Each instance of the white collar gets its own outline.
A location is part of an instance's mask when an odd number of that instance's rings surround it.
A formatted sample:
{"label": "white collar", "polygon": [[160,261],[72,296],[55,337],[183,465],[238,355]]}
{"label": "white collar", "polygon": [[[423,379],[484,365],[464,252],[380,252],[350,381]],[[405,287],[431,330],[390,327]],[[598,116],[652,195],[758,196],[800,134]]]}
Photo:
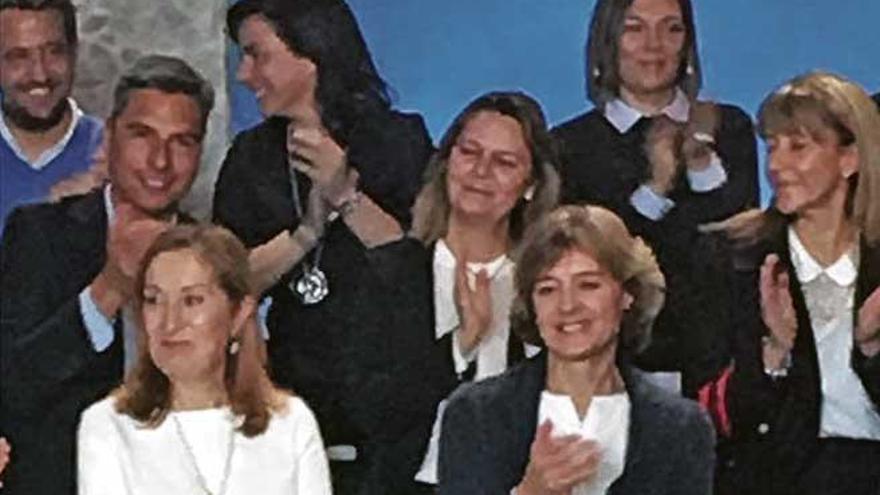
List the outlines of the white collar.
{"label": "white collar", "polygon": [[[641,117],[651,117],[632,107],[619,98],[617,98],[605,104],[604,111],[604,115],[609,122],[621,133],[625,133],[632,128]],[[688,98],[680,88],[676,88],[673,100],[666,106],[659,113],[667,116],[673,120],[681,123],[687,122],[689,116],[690,104]]]}
{"label": "white collar", "polygon": [[822,267],[805,248],[793,227],[789,226],[788,233],[789,250],[792,263],[800,283],[809,283],[824,273],[836,284],[841,287],[848,287],[855,283],[858,274],[857,263],[857,253],[852,251],[845,253],[836,261],[828,267]]}
{"label": "white collar", "polygon": [[63,136],[54,144],[45,150],[31,163],[18,143],[5,121],[5,116],[2,111],[2,107],[0,107],[0,134],[10,147],[19,159],[26,163],[32,168],[36,170],[41,170],[50,162],[61,153],[72,137],[78,123],[83,114],[82,110],[78,106],[73,98],[66,98],[70,107],[72,116],[67,130]]}

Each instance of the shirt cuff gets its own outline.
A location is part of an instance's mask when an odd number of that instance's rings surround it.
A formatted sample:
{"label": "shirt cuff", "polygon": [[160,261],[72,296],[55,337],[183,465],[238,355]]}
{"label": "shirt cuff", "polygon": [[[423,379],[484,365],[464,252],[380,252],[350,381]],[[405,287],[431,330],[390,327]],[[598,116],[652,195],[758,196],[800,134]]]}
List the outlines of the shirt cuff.
{"label": "shirt cuff", "polygon": [[630,203],[639,213],[648,218],[655,221],[662,219],[675,205],[673,201],[665,197],[658,194],[646,185],[642,185],[634,191],[630,197]]}
{"label": "shirt cuff", "polygon": [[474,360],[477,354],[478,345],[466,355],[461,352],[460,347],[460,343],[457,330],[453,332],[452,339],[452,350],[455,369],[455,374],[461,374],[468,368],[470,363]]}
{"label": "shirt cuff", "polygon": [[273,298],[270,296],[266,296],[261,301],[257,309],[258,323],[260,334],[265,341],[269,341],[270,337],[267,321],[269,312],[273,302]]}
{"label": "shirt cuff", "polygon": [[687,177],[691,190],[695,192],[708,192],[718,188],[727,182],[727,174],[720,159],[716,153],[712,152],[709,165],[705,169],[697,171],[693,170],[687,170]]}
{"label": "shirt cuff", "polygon": [[102,352],[110,346],[114,338],[114,330],[113,326],[115,319],[108,319],[98,308],[92,297],[90,287],[86,287],[79,295],[79,309],[88,335],[94,349],[98,352]]}

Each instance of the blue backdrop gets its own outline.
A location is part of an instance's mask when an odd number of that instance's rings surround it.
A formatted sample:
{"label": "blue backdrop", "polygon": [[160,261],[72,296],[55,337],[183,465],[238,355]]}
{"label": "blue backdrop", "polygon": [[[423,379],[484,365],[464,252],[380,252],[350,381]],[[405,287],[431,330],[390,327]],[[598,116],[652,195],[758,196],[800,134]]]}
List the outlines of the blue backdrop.
{"label": "blue backdrop", "polygon": [[[472,98],[485,90],[519,88],[540,99],[551,123],[559,122],[591,107],[585,96],[583,55],[587,27],[594,0],[348,0],[356,14],[381,73],[395,91],[397,107],[422,113],[436,141],[456,113]],[[697,29],[704,71],[703,97],[737,104],[753,115],[762,98],[777,85],[796,74],[818,68],[842,73],[873,92],[880,91],[880,1],[876,0],[701,0],[695,0]],[[261,119],[250,93],[233,83],[231,132],[235,133]],[[236,53],[230,53],[230,79],[234,79]]]}

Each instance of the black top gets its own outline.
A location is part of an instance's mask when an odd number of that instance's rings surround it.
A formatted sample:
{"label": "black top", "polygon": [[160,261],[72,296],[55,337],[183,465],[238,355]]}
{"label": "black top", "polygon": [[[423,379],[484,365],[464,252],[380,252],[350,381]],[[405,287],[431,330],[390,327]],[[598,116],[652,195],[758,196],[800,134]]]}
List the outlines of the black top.
{"label": "black top", "polygon": [[4,494],[72,494],[76,492],[75,440],[80,411],[101,398],[121,381],[123,368],[122,338],[119,330],[109,348],[99,354],[94,350],[81,317],[78,296],[103,268],[106,254],[107,219],[102,189],[83,196],[73,197],[56,204],[35,205],[19,208],[10,216],[2,246],[0,280],[2,307],[0,314],[0,336],[2,340],[2,395],[0,405],[2,434],[8,437],[13,449],[10,467],[4,475]]}
{"label": "black top", "polygon": [[[780,224],[779,228],[759,244],[748,250],[739,251],[730,258],[735,270],[727,294],[727,316],[733,340],[733,372],[726,386],[727,410],[732,426],[732,440],[721,452],[719,480],[726,493],[745,493],[782,495],[798,492],[797,483],[804,472],[810,472],[810,463],[816,453],[820,425],[821,383],[816,345],[804,296],[791,262],[785,224]],[[765,374],[761,354],[761,337],[769,333],[760,316],[759,272],[761,264],[768,253],[776,253],[789,274],[790,290],[798,325],[788,377],[774,381]],[[856,287],[854,315],[868,297],[880,284],[880,248],[868,245],[862,240]],[[876,411],[880,411],[880,355],[867,359],[854,344],[851,363],[874,405]]]}
{"label": "black top", "polygon": [[[359,296],[364,277],[368,274],[364,247],[342,221],[327,226],[320,265],[329,282],[331,294],[321,302],[311,306],[303,306],[288,289],[288,283],[302,274],[302,265],[298,265],[267,292],[273,299],[267,322],[271,337],[268,342],[270,372],[274,381],[302,396],[315,412],[326,444],[359,444],[362,435],[353,425],[351,402],[345,388],[346,363],[344,358],[348,346],[360,345],[359,323],[352,319],[355,314],[371,312]],[[221,168],[215,191],[214,221],[231,229],[249,247],[261,245],[285,229],[295,230],[300,220],[295,213],[285,141],[288,121],[281,118],[270,118],[257,126],[237,135]],[[409,209],[420,186],[423,169],[433,149],[421,116],[392,113],[379,114],[354,126],[348,137],[348,162],[360,172],[360,189],[407,228],[409,220]],[[312,182],[297,171],[302,201],[306,199]],[[313,260],[314,251],[306,259]]]}
{"label": "black top", "polygon": [[[545,390],[546,352],[542,352],[501,375],[460,388],[450,400],[444,416],[440,448],[439,495],[507,495],[523,478],[529,459],[530,447],[536,433],[541,390]],[[624,472],[611,486],[609,495],[658,495],[662,494],[707,495],[711,493],[714,437],[711,424],[697,404],[664,391],[646,381],[637,370],[622,365],[621,370],[631,405],[629,431]]]}
{"label": "black top", "polygon": [[[361,372],[352,374],[353,403],[361,412],[355,416],[365,421],[361,426],[368,434],[369,442],[377,455],[377,461],[371,466],[367,493],[411,493],[415,491],[413,479],[421,464],[430,438],[438,404],[460,384],[472,378],[476,363],[460,376],[456,374],[452,353],[452,333],[437,340],[435,330],[433,259],[435,247],[426,247],[411,237],[367,251],[369,264],[374,273],[370,279],[372,284],[363,297],[371,302],[369,307],[385,309],[360,316],[363,344],[356,347],[348,360]],[[523,342],[511,333],[508,348],[508,361],[511,365],[523,358]]]}
{"label": "black top", "polygon": [[655,325],[652,346],[638,358],[637,364],[647,369],[683,371],[685,393],[693,395],[695,386],[714,374],[728,360],[725,351],[714,345],[718,314],[713,300],[718,281],[706,266],[708,261],[698,246],[705,244],[697,229],[697,225],[724,219],[735,213],[758,205],[758,192],[756,144],[751,120],[740,108],[720,104],[720,125],[716,135],[716,151],[727,174],[727,182],[715,190],[700,193],[690,190],[685,173],[681,175],[668,197],[676,204],[661,220],[655,221],[641,215],[630,203],[630,195],[649,178],[650,166],[643,149],[645,138],[651,119],[643,118],[622,135],[607,119],[601,110],[594,109],[559,126],[552,131],[560,142],[563,202],[599,204],[617,213],[634,235],[641,236],[652,248],[667,280],[667,302]]}

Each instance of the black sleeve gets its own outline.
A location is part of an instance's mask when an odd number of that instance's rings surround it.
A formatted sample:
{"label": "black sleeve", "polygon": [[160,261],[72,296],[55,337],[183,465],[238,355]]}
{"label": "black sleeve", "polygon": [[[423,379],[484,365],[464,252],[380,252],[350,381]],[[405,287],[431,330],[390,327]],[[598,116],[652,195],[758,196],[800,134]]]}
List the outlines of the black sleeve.
{"label": "black sleeve", "polygon": [[10,216],[0,250],[1,269],[0,274],[0,292],[2,296],[2,313],[0,317],[0,335],[2,346],[2,402],[4,411],[17,411],[26,415],[39,412],[63,391],[63,384],[88,369],[90,364],[98,355],[90,341],[80,313],[78,295],[91,281],[91,277],[71,282],[70,268],[65,264],[63,254],[53,246],[51,229],[36,215],[27,215],[25,210],[18,209]]}
{"label": "black sleeve", "polygon": [[366,257],[369,265],[362,285],[362,299],[370,302],[360,305],[353,316],[359,331],[358,342],[352,346],[348,362],[352,369],[347,373],[354,409],[359,412],[353,415],[361,429],[373,436],[393,438],[414,427],[424,426],[429,434],[438,403],[449,394],[456,384],[447,345],[450,339],[435,340],[433,328],[433,291],[430,274],[430,253],[417,241],[408,238],[369,250]]}
{"label": "black sleeve", "polygon": [[386,114],[364,120],[352,134],[348,149],[348,160],[360,173],[360,188],[384,210],[396,218],[401,224],[404,231],[408,230],[411,220],[410,210],[421,186],[425,167],[433,151],[433,147],[422,117],[418,115],[392,112]]}
{"label": "black sleeve", "polygon": [[438,478],[438,495],[507,495],[514,486],[504,486],[503,474],[507,470],[497,464],[497,458],[492,451],[502,447],[486,436],[486,413],[472,394],[465,393],[472,387],[467,386],[460,389],[450,400],[445,411],[442,423],[439,455]]}
{"label": "black sleeve", "polygon": [[262,123],[257,127],[243,132],[236,136],[221,166],[215,188],[213,203],[213,221],[229,229],[239,237],[246,246],[250,248],[263,244],[286,228],[293,228],[298,221],[295,217],[285,156],[283,136],[279,130],[284,127],[274,120]]}
{"label": "black sleeve", "polygon": [[713,491],[713,476],[715,465],[715,433],[707,414],[695,406],[689,409],[683,422],[683,429],[676,446],[679,454],[670,457],[674,464],[671,478],[675,484],[675,493],[682,495],[711,495]]}
{"label": "black sleeve", "polygon": [[869,396],[874,404],[875,409],[880,415],[880,353],[869,358],[860,351],[857,345],[854,346],[852,353],[851,364],[854,370],[859,377]]}

